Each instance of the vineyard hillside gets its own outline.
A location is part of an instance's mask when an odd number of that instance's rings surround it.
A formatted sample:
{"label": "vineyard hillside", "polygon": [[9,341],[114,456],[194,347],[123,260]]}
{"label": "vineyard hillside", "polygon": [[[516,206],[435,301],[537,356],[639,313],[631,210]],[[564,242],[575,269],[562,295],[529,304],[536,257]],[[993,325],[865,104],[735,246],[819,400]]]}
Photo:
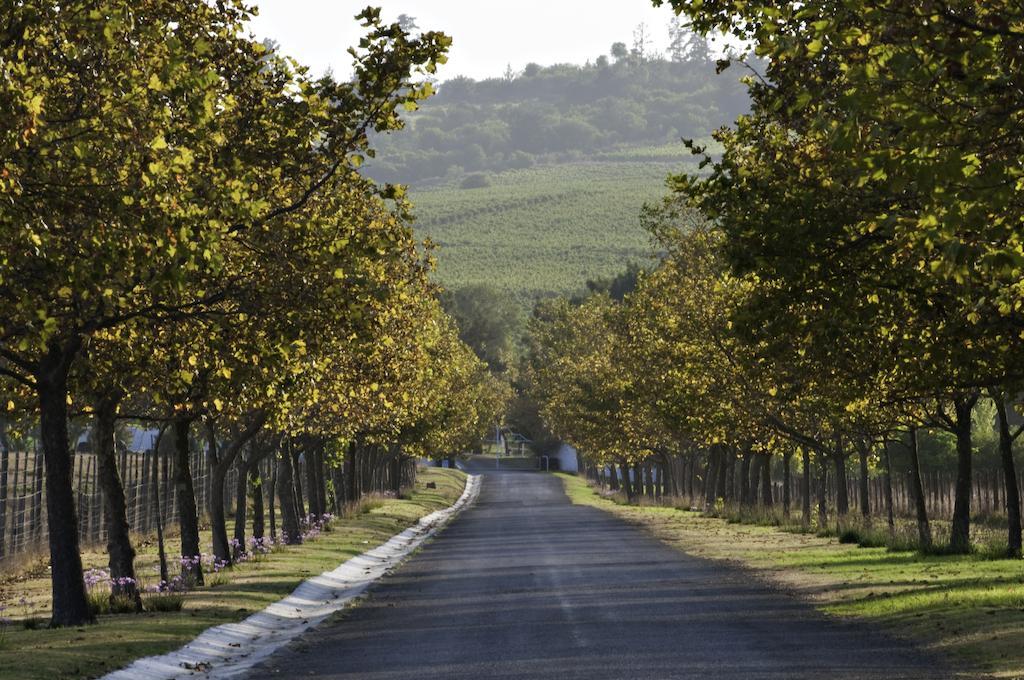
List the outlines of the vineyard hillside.
{"label": "vineyard hillside", "polygon": [[438,243],[438,280],[449,289],[472,284],[487,284],[509,292],[526,307],[537,297],[578,292],[587,280],[618,273],[630,262],[649,261],[652,250],[638,217],[644,203],[659,201],[665,194],[665,180],[668,174],[690,166],[692,159],[681,145],[670,147],[641,148],[609,154],[590,160],[506,171],[483,177],[477,188],[464,188],[465,179],[413,190],[419,235]]}

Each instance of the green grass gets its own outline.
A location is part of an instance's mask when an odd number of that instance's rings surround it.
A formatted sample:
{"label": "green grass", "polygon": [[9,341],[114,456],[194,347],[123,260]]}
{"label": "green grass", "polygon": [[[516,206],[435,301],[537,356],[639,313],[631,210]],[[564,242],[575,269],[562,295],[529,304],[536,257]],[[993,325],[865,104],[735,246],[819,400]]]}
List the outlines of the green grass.
{"label": "green grass", "polygon": [[681,144],[668,148],[637,149],[609,154],[606,159],[545,166],[491,175],[491,187],[461,190],[458,179],[441,186],[412,189],[411,196],[416,207],[418,235],[439,242],[438,279],[450,289],[470,284],[488,284],[510,292],[525,305],[538,296],[573,293],[583,289],[586,280],[620,273],[629,261],[648,261],[652,248],[638,218],[643,204],[660,201],[666,194],[665,177],[693,166]]}
{"label": "green grass", "polygon": [[629,506],[601,496],[580,477],[559,474],[573,503],[593,506],[612,513],[647,530],[665,542],[689,554],[741,563],[804,597],[829,614],[870,620],[900,635],[912,637],[967,664],[990,677],[1024,677],[1024,563],[1020,560],[994,560],[985,555],[954,556],[858,547],[833,538],[785,531],[777,527],[735,523],[681,509],[651,505]]}
{"label": "green grass", "polygon": [[[276,551],[257,562],[244,564],[229,571],[221,584],[198,589],[186,595],[183,611],[101,616],[97,625],[78,628],[28,630],[17,619],[0,641],[0,680],[42,680],[92,678],[125,665],[134,658],[167,652],[179,647],[209,627],[237,621],[288,595],[302,580],[333,569],[351,557],[381,543],[425,515],[452,504],[463,491],[466,475],[456,470],[430,468],[419,473],[414,492],[406,499],[391,499],[363,506],[363,512],[332,522],[332,530],[321,534],[317,541]],[[20,618],[44,616],[49,606],[48,585],[44,571],[3,585],[3,603],[9,606],[7,614]],[[139,566],[142,579],[152,572],[152,548],[140,549]],[[97,553],[85,554],[86,566],[103,566],[104,556]],[[426,489],[426,482],[436,482],[437,489]],[[18,605],[20,598],[26,597],[30,604]]]}

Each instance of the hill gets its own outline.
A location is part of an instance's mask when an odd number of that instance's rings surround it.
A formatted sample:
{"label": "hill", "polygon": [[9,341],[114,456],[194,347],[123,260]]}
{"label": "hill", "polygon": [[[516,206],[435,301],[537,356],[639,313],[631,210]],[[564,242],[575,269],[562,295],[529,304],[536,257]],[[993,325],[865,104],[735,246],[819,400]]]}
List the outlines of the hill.
{"label": "hill", "polygon": [[500,172],[486,177],[487,187],[462,188],[463,180],[452,180],[435,186],[412,188],[419,234],[438,242],[439,280],[450,289],[472,284],[488,284],[511,294],[528,307],[536,297],[578,292],[588,279],[613,275],[623,270],[629,262],[646,261],[651,253],[646,233],[640,228],[639,213],[644,203],[659,201],[665,194],[665,177],[671,172],[678,172],[692,161],[680,143],[669,147],[641,148],[596,156],[588,160]]}
{"label": "hill", "polygon": [[367,166],[372,176],[381,181],[415,184],[472,173],[525,169],[537,164],[574,162],[625,149],[678,143],[681,138],[702,138],[749,109],[745,87],[739,82],[740,72],[730,69],[716,76],[716,65],[705,49],[679,55],[677,60],[647,59],[621,52],[615,63],[604,57],[589,65],[528,66],[523,72],[481,81],[460,77],[439,85],[437,94],[408,116],[407,128],[400,133],[374,137],[377,155]]}
{"label": "hill", "polygon": [[642,205],[663,198],[665,177],[694,162],[680,138],[708,139],[712,130],[733,120],[750,106],[737,68],[716,75],[716,64],[706,43],[691,35],[666,57],[651,57],[637,44],[631,52],[621,43],[612,46],[611,54],[584,65],[527,66],[522,72],[480,81],[460,77],[441,84],[436,95],[409,116],[405,131],[375,138],[376,156],[368,161],[368,171],[376,180],[408,184],[418,217],[418,233],[440,243],[438,279],[450,289],[483,283],[508,292],[526,308],[536,297],[580,292],[588,280],[621,273],[628,263],[648,260],[650,247],[638,219]]}

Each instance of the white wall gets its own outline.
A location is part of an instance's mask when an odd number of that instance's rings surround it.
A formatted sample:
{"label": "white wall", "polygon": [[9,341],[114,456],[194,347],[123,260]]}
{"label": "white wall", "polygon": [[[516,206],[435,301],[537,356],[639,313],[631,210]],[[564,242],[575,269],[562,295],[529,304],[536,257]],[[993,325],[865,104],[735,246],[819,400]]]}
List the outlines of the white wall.
{"label": "white wall", "polygon": [[577,453],[574,448],[566,444],[562,444],[557,451],[550,457],[559,459],[559,470],[573,473],[578,472]]}

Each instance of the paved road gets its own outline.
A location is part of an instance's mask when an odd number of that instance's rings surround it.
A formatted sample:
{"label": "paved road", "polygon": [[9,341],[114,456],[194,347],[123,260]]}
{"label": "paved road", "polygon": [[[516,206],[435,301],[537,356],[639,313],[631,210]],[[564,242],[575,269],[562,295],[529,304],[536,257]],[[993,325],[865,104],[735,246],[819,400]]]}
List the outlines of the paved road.
{"label": "paved road", "polygon": [[753,680],[765,679],[942,678],[941,665],[924,653],[863,626],[829,620],[787,596],[751,581],[743,571],[680,554],[613,516],[593,508],[570,505],[557,478],[543,473],[487,473],[480,499],[437,538],[374,589],[368,601],[271,658],[251,676],[258,679],[275,672],[285,677],[356,678],[363,680],[531,678],[558,680],[709,678]]}

